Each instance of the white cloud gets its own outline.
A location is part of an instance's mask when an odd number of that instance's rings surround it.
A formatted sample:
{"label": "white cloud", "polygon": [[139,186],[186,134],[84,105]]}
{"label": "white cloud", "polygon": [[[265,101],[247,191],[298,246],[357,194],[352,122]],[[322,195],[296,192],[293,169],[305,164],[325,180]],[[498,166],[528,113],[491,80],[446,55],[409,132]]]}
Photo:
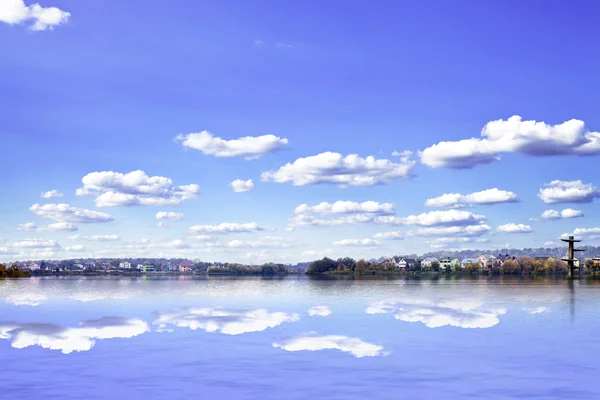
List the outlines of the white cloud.
{"label": "white cloud", "polygon": [[566,233],[562,235],[561,234],[561,238],[567,238],[569,235],[573,235],[577,237],[581,236],[585,237],[589,239],[599,239],[600,237],[600,228],[576,228],[573,232],[572,234],[568,234]]}
{"label": "white cloud", "polygon": [[314,306],[310,308],[309,307],[308,312],[309,316],[323,316],[323,317],[331,315],[332,313],[331,309],[327,306]]}
{"label": "white cloud", "polygon": [[162,212],[157,212],[156,217],[157,220],[167,219],[174,220],[179,220],[183,219],[184,215],[183,213],[172,212],[168,212],[160,211]]}
{"label": "white cloud", "polygon": [[334,240],[333,244],[338,246],[359,247],[375,247],[380,246],[380,242],[374,239],[366,238],[364,239],[347,239],[335,241]]}
{"label": "white cloud", "polygon": [[288,139],[275,136],[270,134],[256,137],[247,136],[232,140],[226,140],[213,136],[209,131],[203,131],[199,133],[193,133],[177,136],[176,140],[181,141],[185,147],[196,149],[207,155],[213,155],[217,157],[227,157],[244,156],[248,159],[257,158],[265,154],[273,152],[288,144]]}
{"label": "white cloud", "polygon": [[148,331],[148,324],[138,319],[128,319],[116,317],[104,317],[99,319],[82,322],[78,327],[68,327],[52,324],[22,323],[0,323],[0,339],[10,340],[13,348],[21,349],[32,346],[38,346],[52,350],[59,350],[64,354],[68,354],[74,351],[89,351],[94,345],[96,339],[129,338],[140,335]]}
{"label": "white cloud", "polygon": [[257,47],[263,47],[264,45],[264,41],[262,40],[255,40],[254,43]]}
{"label": "white cloud", "polygon": [[528,233],[532,232],[532,230],[531,226],[523,224],[508,223],[508,224],[501,225],[496,228],[496,231],[502,233]]}
{"label": "white cloud", "polygon": [[230,184],[234,191],[235,192],[246,192],[251,190],[254,186],[252,179],[247,180],[245,181],[238,179],[232,181],[231,184]]}
{"label": "white cloud", "polygon": [[71,235],[73,236],[68,236],[68,239],[73,240],[97,241],[105,242],[108,241],[119,241],[120,237],[117,235],[95,235],[87,236],[75,235]]}
{"label": "white cloud", "polygon": [[19,241],[11,242],[7,243],[7,247],[20,248],[33,248],[37,249],[54,248],[60,248],[60,246],[57,242],[53,240],[35,239],[26,239]]}
{"label": "white cloud", "polygon": [[257,223],[222,223],[217,225],[195,225],[189,228],[189,232],[192,234],[210,233],[215,234],[244,233],[251,232],[272,230],[272,229],[258,225]]}
{"label": "white cloud", "polygon": [[397,179],[410,177],[415,162],[410,160],[408,156],[401,158],[400,163],[395,163],[386,159],[376,159],[371,156],[362,158],[355,154],[344,156],[338,153],[326,152],[317,155],[298,159],[292,163],[288,163],[275,171],[268,171],[261,174],[262,181],[280,183],[292,182],[296,186],[319,184],[336,184],[341,187],[358,186],[369,186],[388,183]]}
{"label": "white cloud", "polygon": [[337,201],[333,203],[323,202],[314,206],[309,206],[305,203],[298,206],[295,210],[295,214],[360,214],[391,215],[395,214],[394,204],[388,203],[380,203],[373,201],[358,202],[348,201]]}
{"label": "white cloud", "polygon": [[362,341],[358,338],[353,338],[341,335],[334,335],[318,336],[311,334],[306,334],[284,340],[278,343],[273,343],[273,347],[280,348],[287,351],[308,351],[329,350],[333,349],[352,354],[356,358],[380,356],[386,355],[382,346],[377,345]]}
{"label": "white cloud", "polygon": [[62,193],[57,190],[50,190],[52,191],[42,192],[40,196],[41,197],[47,199],[55,198],[59,198],[63,197],[63,193]]}
{"label": "white cloud", "polygon": [[523,310],[530,314],[534,315],[537,314],[546,313],[550,311],[548,307],[542,306],[538,306],[540,307],[527,307],[523,308]]}
{"label": "white cloud", "polygon": [[481,302],[472,300],[445,302],[434,303],[433,301],[417,299],[413,300],[409,299],[394,299],[370,303],[366,310],[367,314],[393,313],[397,320],[408,322],[420,322],[430,328],[437,328],[445,326],[451,326],[463,328],[491,328],[499,323],[499,315],[505,314],[506,310],[502,308],[498,309],[494,309],[484,308]]}
{"label": "white cloud", "polygon": [[544,246],[549,247],[554,247],[559,245],[561,244],[555,241],[548,241],[544,243]]}
{"label": "white cloud", "polygon": [[228,247],[237,248],[243,247],[264,248],[283,248],[290,247],[289,241],[283,238],[279,237],[270,236],[266,236],[253,241],[249,241],[233,240],[228,243]]}
{"label": "white cloud", "polygon": [[236,335],[251,332],[257,332],[278,326],[285,322],[294,322],[299,320],[299,315],[294,313],[276,312],[270,312],[264,309],[251,310],[247,311],[229,310],[221,308],[191,308],[186,310],[161,313],[154,323],[160,329],[164,329],[171,325],[184,328],[188,328],[192,330],[201,329],[207,332],[219,332],[229,335]]}
{"label": "white cloud", "polygon": [[36,293],[12,293],[5,297],[5,301],[14,305],[20,306],[24,305],[25,306],[37,306],[43,303],[47,300],[47,296],[42,294]]}
{"label": "white cloud", "polygon": [[485,221],[486,217],[482,215],[474,214],[470,212],[461,210],[445,210],[441,211],[433,211],[417,215],[413,215],[403,218],[395,218],[389,221],[392,223],[412,225],[431,226],[442,226],[446,225],[454,226],[479,224]]}
{"label": "white cloud", "polygon": [[59,222],[88,223],[101,223],[114,221],[114,218],[105,213],[79,208],[72,207],[67,204],[47,204],[43,205],[35,204],[28,209],[39,217],[52,219]]}
{"label": "white cloud", "polygon": [[482,164],[486,164],[500,160],[500,153],[517,153],[535,156],[545,156],[573,154],[578,155],[600,154],[600,132],[591,132],[586,129],[583,121],[573,119],[557,125],[550,125],[543,122],[529,121],[522,121],[520,116],[515,115],[505,120],[499,120],[488,122],[481,131],[481,138],[474,138],[451,142],[452,141],[441,142],[423,150],[419,155],[422,163],[434,168],[469,168]]}
{"label": "white cloud", "polygon": [[468,205],[488,205],[502,203],[510,203],[517,202],[518,198],[515,193],[508,191],[500,190],[495,188],[485,190],[465,195],[457,193],[445,194],[441,196],[427,200],[425,205],[429,207],[462,207]]}
{"label": "white cloud", "polygon": [[33,223],[20,224],[17,229],[18,230],[26,231],[47,232],[57,232],[62,231],[73,232],[78,230],[78,228],[70,223],[66,222],[58,222],[47,225],[38,227]]}
{"label": "white cloud", "polygon": [[565,181],[555,180],[547,184],[546,183],[547,188],[540,189],[538,196],[542,201],[548,204],[562,203],[566,203],[570,202],[575,203],[588,203],[592,202],[594,198],[600,197],[600,193],[594,185],[590,184],[584,184],[581,180],[571,181]]}
{"label": "white cloud", "polygon": [[0,3],[0,21],[10,24],[19,24],[27,22],[31,22],[29,29],[36,31],[51,30],[56,26],[63,24],[67,22],[71,14],[55,7],[43,7],[37,3],[26,7],[24,0],[2,0]]}
{"label": "white cloud", "polygon": [[405,239],[406,235],[402,232],[396,231],[392,231],[394,232],[386,232],[376,233],[373,237],[375,238],[374,239],[395,240],[401,240]]}
{"label": "white cloud", "polygon": [[565,219],[572,218],[583,217],[584,215],[582,211],[568,208],[560,212],[552,209],[544,211],[541,216],[542,219],[550,220],[557,219]]}
{"label": "white cloud", "polygon": [[[373,201],[358,202],[348,201],[337,201],[333,203],[323,202],[314,206],[310,206],[307,204],[302,204],[296,207],[295,212],[295,216],[288,220],[288,230],[298,227],[331,226],[344,224],[367,223],[377,222],[377,216],[385,216],[394,215],[395,211],[393,204],[389,203],[380,203]],[[324,219],[317,216],[332,216],[335,218]]]}
{"label": "white cloud", "polygon": [[158,221],[160,222],[157,222],[157,226],[160,228],[168,228],[169,226],[169,224],[162,221]]}
{"label": "white cloud", "polygon": [[96,207],[133,206],[145,205],[150,206],[167,206],[180,204],[184,201],[196,198],[199,191],[199,186],[195,184],[177,186],[173,186],[171,178],[156,176],[149,177],[144,171],[136,170],[125,174],[111,171],[93,172],[88,174],[82,178],[83,187],[76,190],[76,196],[95,196]]}

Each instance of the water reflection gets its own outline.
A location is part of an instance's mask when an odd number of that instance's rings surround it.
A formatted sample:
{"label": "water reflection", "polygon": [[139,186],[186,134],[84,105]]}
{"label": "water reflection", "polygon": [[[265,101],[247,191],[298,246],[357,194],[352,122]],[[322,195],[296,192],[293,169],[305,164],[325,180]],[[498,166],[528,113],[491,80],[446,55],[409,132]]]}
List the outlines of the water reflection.
{"label": "water reflection", "polygon": [[68,354],[74,351],[86,351],[91,349],[97,339],[130,338],[141,334],[149,330],[147,323],[141,320],[116,317],[103,317],[103,318],[81,322],[76,328],[49,323],[14,323],[0,322],[0,339],[6,339],[11,341],[11,346],[18,349],[22,349],[31,346],[39,346],[46,349],[59,350],[64,354]]}
{"label": "water reflection", "polygon": [[338,350],[352,354],[356,358],[380,356],[390,354],[385,352],[382,346],[366,342],[358,338],[339,335],[331,335],[319,336],[314,333],[307,334],[285,339],[277,343],[273,343],[273,347],[280,348],[287,351],[308,351],[331,350]]}

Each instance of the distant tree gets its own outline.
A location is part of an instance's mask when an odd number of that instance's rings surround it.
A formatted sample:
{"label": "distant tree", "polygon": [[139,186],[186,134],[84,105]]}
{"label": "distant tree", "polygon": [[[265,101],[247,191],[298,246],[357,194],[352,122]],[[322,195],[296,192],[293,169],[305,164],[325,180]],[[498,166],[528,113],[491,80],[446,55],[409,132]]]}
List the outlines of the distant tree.
{"label": "distant tree", "polygon": [[355,266],[355,273],[357,274],[361,274],[365,272],[368,268],[369,266],[367,262],[363,259],[362,259],[358,261]]}
{"label": "distant tree", "polygon": [[476,274],[480,271],[480,267],[479,263],[469,263],[471,264],[467,264],[464,271],[470,274]]}
{"label": "distant tree", "polygon": [[503,274],[516,274],[521,273],[521,271],[520,267],[515,261],[508,259],[501,265],[500,269],[500,273]]}
{"label": "distant tree", "polygon": [[436,261],[435,261],[431,263],[431,269],[436,272],[440,271],[440,263]]}
{"label": "distant tree", "polygon": [[535,268],[535,260],[528,256],[522,256],[519,260],[520,266],[521,264],[521,269],[523,274],[531,274],[534,272]]}
{"label": "distant tree", "polygon": [[317,275],[322,274],[329,271],[336,270],[338,264],[333,260],[327,257],[320,260],[315,261],[310,264],[306,273],[308,275]]}

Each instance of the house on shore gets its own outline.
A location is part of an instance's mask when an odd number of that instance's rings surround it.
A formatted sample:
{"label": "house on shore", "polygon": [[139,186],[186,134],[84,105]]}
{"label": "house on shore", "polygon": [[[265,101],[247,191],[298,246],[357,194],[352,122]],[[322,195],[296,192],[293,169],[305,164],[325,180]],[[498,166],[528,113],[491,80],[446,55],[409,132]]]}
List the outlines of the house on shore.
{"label": "house on shore", "polygon": [[421,262],[421,267],[424,269],[431,269],[434,263],[438,263],[439,265],[439,261],[437,258],[433,257],[425,257]]}
{"label": "house on shore", "polygon": [[479,260],[476,258],[463,258],[465,259],[461,260],[461,268],[463,268],[464,269],[467,265],[472,264],[479,264]]}
{"label": "house on shore", "polygon": [[439,260],[439,263],[440,269],[444,270],[452,268],[451,267],[451,265],[452,259],[448,257],[444,257]]}

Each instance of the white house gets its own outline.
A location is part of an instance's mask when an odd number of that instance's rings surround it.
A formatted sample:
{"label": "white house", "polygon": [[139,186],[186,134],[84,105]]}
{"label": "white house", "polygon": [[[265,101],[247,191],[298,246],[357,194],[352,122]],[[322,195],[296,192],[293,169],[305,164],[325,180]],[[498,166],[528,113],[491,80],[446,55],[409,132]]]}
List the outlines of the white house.
{"label": "white house", "polygon": [[120,261],[119,268],[124,269],[131,269],[131,263],[129,262],[123,262],[125,261],[121,262]]}
{"label": "white house", "polygon": [[440,269],[442,269],[444,270],[448,268],[449,270],[451,267],[451,265],[452,259],[451,259],[447,257],[439,260]]}
{"label": "white house", "polygon": [[439,264],[439,260],[437,258],[433,257],[427,257],[421,261],[421,267],[424,268],[431,268],[434,262]]}

